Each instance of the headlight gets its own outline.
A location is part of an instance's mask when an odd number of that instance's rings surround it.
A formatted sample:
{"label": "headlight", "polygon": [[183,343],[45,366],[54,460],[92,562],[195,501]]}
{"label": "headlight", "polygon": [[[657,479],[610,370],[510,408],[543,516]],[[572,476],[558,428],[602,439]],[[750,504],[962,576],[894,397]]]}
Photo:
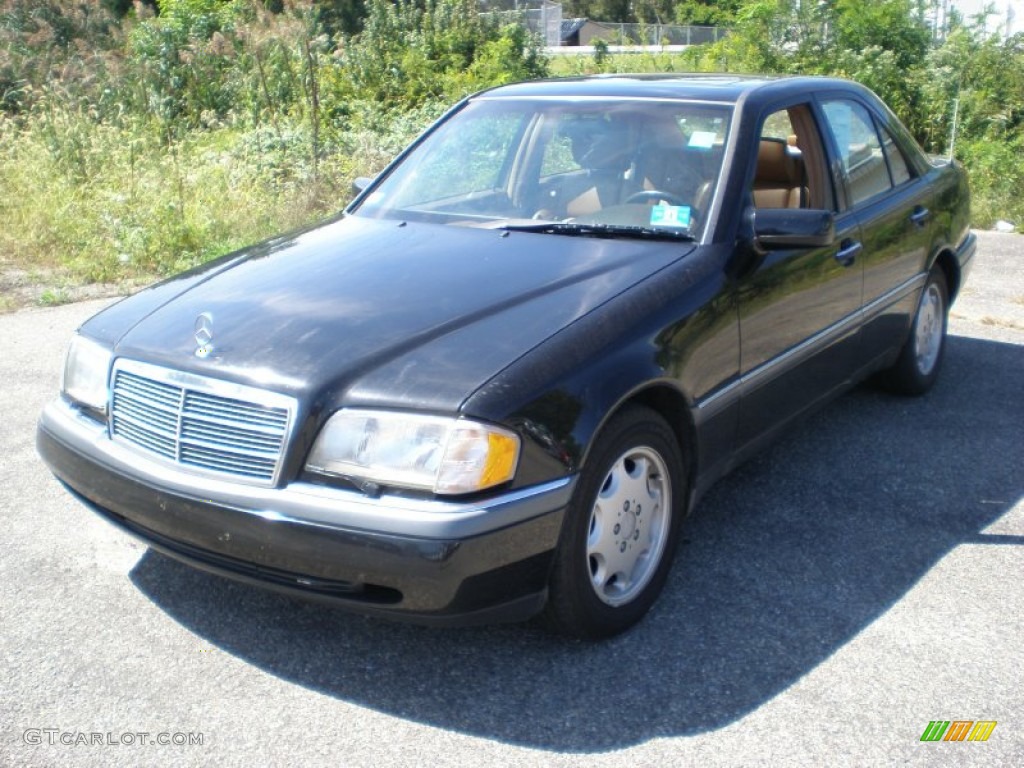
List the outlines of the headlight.
{"label": "headlight", "polygon": [[95,342],[77,334],[72,339],[66,355],[62,385],[62,390],[67,397],[80,404],[101,412],[106,410],[108,395],[107,382],[111,359],[111,351]]}
{"label": "headlight", "polygon": [[343,476],[384,485],[430,490],[439,494],[460,494],[481,490],[510,480],[514,476],[519,454],[519,438],[509,431],[469,420],[385,411],[346,409],[335,413],[320,432],[305,467],[311,471]]}

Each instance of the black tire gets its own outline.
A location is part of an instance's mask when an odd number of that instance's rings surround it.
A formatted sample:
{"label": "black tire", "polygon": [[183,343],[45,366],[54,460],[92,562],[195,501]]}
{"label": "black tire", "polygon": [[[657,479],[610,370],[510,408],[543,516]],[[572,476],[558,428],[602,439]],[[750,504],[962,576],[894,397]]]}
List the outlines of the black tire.
{"label": "black tire", "polygon": [[662,417],[646,407],[631,406],[616,414],[602,430],[583,469],[571,502],[556,553],[549,588],[549,599],[541,620],[552,630],[575,638],[596,639],[615,635],[634,625],[646,614],[662,590],[673,559],[686,497],[682,454],[674,433]]}
{"label": "black tire", "polygon": [[916,396],[926,393],[937,380],[944,355],[948,315],[948,289],[944,274],[940,268],[936,267],[931,271],[920,296],[909,336],[895,364],[881,374],[881,382],[888,390],[900,394]]}

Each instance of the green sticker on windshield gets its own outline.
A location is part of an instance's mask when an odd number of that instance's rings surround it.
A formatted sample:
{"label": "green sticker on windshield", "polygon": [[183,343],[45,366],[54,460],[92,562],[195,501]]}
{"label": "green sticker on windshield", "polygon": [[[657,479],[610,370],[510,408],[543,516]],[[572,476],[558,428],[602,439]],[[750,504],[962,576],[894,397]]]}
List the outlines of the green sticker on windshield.
{"label": "green sticker on windshield", "polygon": [[663,204],[659,204],[652,207],[651,211],[650,222],[651,226],[663,226],[670,227],[689,228],[691,219],[691,210],[690,206],[678,206]]}

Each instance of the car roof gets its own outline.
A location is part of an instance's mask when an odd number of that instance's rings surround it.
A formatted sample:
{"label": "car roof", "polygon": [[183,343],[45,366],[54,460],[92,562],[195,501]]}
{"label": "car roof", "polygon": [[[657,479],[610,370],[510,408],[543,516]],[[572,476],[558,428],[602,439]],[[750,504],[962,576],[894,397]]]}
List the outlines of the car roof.
{"label": "car roof", "polygon": [[856,88],[850,81],[833,78],[798,76],[780,77],[763,75],[703,74],[605,74],[584,77],[538,80],[496,87],[480,93],[474,98],[524,98],[553,97],[576,98],[583,97],[676,99],[736,103],[755,94],[766,97],[783,95],[791,92],[804,94],[813,91]]}

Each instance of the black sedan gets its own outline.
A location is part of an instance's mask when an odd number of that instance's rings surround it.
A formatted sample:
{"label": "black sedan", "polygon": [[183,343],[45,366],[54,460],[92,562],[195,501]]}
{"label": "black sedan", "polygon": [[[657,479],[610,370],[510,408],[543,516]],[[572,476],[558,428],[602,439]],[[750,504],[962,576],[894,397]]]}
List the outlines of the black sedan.
{"label": "black sedan", "polygon": [[888,109],[865,88],[835,79],[704,76],[615,76],[527,83],[496,88],[464,100],[419,138],[332,220],[222,258],[124,299],[86,322],[69,344],[61,393],[42,413],[36,442],[43,459],[74,494],[150,546],[199,568],[370,613],[439,624],[523,619],[538,613],[556,630],[583,637],[609,636],[638,622],[663,588],[683,519],[710,485],[796,419],[869,375],[905,395],[930,388],[942,363],[947,314],[974,257],[964,173],[955,163],[927,157]]}

